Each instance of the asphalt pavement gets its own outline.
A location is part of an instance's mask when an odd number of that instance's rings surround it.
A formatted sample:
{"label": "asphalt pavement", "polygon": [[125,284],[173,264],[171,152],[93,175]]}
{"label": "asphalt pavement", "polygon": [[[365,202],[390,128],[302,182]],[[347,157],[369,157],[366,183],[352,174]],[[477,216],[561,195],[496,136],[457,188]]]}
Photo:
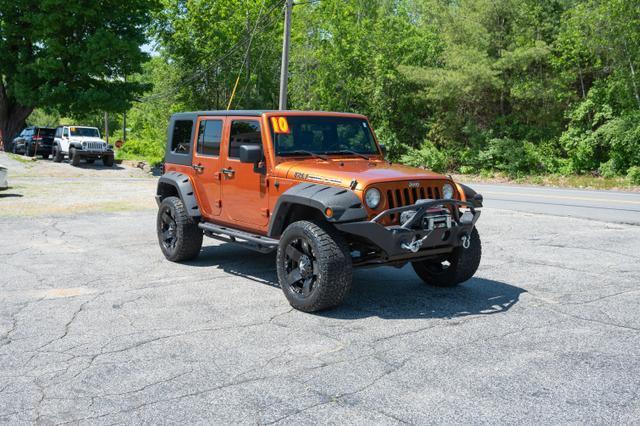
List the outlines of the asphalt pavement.
{"label": "asphalt pavement", "polygon": [[640,225],[640,193],[613,191],[604,191],[511,185],[481,184],[472,183],[468,185],[484,196],[485,206],[502,209],[551,215],[584,218],[615,223],[623,223]]}
{"label": "asphalt pavement", "polygon": [[[274,255],[257,254],[240,247],[208,239],[198,259],[181,265],[164,260],[155,237],[155,207],[131,199],[153,195],[148,177],[101,183],[102,170],[86,170],[78,183],[56,193],[70,208],[47,211],[46,193],[28,179],[50,165],[28,169],[7,197],[0,194],[0,423],[7,424],[452,424],[510,423],[531,424],[637,424],[640,417],[640,226],[501,209],[489,198],[478,225],[483,244],[483,260],[475,278],[453,289],[429,288],[419,280],[410,267],[361,269],[354,272],[354,285],[343,306],[315,315],[292,310],[277,285]],[[88,202],[77,202],[92,179],[115,210],[97,212]],[[64,187],[65,165],[54,165],[57,186]],[[40,207],[29,210],[31,201]]]}

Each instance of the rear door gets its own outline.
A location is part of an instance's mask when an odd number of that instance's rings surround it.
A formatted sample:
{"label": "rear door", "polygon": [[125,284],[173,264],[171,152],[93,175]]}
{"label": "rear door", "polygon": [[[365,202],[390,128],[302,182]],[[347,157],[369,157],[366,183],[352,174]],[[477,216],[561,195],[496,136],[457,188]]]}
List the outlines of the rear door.
{"label": "rear door", "polygon": [[259,117],[235,117],[229,119],[228,142],[225,147],[224,162],[222,170],[223,214],[226,220],[247,228],[262,229],[268,224],[268,200],[265,175],[254,171],[254,164],[244,164],[239,161],[239,153],[240,145],[247,144],[253,144],[262,146],[262,131]]}
{"label": "rear door", "polygon": [[222,117],[199,117],[196,128],[197,133],[195,147],[193,157],[193,166],[195,173],[194,180],[201,210],[204,217],[212,217],[220,215],[221,207],[221,191],[220,154],[222,138],[226,122],[226,119]]}

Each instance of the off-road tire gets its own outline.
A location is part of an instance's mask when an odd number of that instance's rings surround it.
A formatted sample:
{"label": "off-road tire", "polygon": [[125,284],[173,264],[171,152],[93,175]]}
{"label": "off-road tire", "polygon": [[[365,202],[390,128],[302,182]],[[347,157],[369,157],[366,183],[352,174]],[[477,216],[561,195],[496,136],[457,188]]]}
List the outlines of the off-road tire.
{"label": "off-road tire", "polygon": [[77,152],[76,148],[70,148],[69,153],[70,161],[73,166],[79,166],[80,164],[81,157],[80,156]]}
{"label": "off-road tire", "polygon": [[63,161],[64,156],[58,146],[55,146],[53,149],[53,161],[59,163]]}
{"label": "off-road tire", "polygon": [[416,273],[426,284],[438,287],[453,287],[468,280],[473,277],[479,266],[481,258],[481,242],[479,234],[475,227],[471,234],[471,239],[469,248],[458,247],[444,259],[450,263],[446,269],[442,269],[441,262],[427,261],[411,262]]}
{"label": "off-road tire", "polygon": [[104,166],[109,167],[113,167],[114,163],[114,157],[112,156],[106,156],[108,157],[103,157],[102,161]]}
{"label": "off-road tire", "polygon": [[[158,211],[157,220],[157,233],[160,247],[165,257],[172,262],[180,262],[195,259],[199,254],[202,246],[203,238],[203,232],[198,227],[197,223],[188,215],[181,199],[177,197],[167,197],[161,203]],[[175,235],[176,241],[173,247],[168,246],[164,243],[163,232],[163,214],[168,211],[175,222]]]}
{"label": "off-road tire", "polygon": [[[349,249],[344,239],[330,224],[305,221],[298,221],[289,225],[282,234],[277,251],[277,272],[280,285],[291,306],[301,311],[308,312],[314,312],[340,305],[350,289],[352,282],[352,262]],[[295,292],[287,282],[287,247],[296,240],[306,241],[309,245],[317,266],[318,274],[314,276],[313,287],[307,297]]]}

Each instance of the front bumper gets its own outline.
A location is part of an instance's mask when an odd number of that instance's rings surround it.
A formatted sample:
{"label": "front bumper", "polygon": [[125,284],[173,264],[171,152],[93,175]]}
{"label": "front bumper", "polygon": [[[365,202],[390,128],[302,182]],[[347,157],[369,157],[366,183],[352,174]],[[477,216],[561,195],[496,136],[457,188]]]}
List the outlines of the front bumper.
{"label": "front bumper", "polygon": [[77,149],[76,151],[76,155],[78,155],[82,158],[97,159],[112,157],[114,156],[114,152],[112,151],[99,151],[81,150]]}
{"label": "front bumper", "polygon": [[[474,226],[480,215],[473,204],[461,201],[439,199],[441,200],[421,200],[415,204],[385,210],[370,221],[335,224],[336,228],[343,232],[362,238],[385,252],[388,260],[400,259],[407,257],[417,257],[449,252],[465,243],[465,239],[469,238]],[[431,229],[415,229],[417,225],[430,208],[441,207],[451,207],[451,226]],[[379,222],[384,218],[391,215],[397,215],[406,211],[415,211],[416,213],[403,225],[384,226]],[[460,214],[459,207],[469,208],[464,213]]]}

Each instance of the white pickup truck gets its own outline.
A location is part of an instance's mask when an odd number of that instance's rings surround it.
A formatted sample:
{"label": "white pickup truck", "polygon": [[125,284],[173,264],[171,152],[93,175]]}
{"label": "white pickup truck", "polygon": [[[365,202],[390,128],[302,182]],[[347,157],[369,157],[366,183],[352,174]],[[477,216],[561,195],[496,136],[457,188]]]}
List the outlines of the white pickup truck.
{"label": "white pickup truck", "polygon": [[94,127],[74,126],[59,126],[56,130],[53,149],[53,161],[60,162],[64,159],[65,155],[68,156],[70,163],[75,166],[79,165],[81,160],[85,159],[87,163],[93,163],[96,159],[100,159],[105,166],[111,167],[114,163],[114,154],[113,147],[105,142],[101,137],[98,129]]}

